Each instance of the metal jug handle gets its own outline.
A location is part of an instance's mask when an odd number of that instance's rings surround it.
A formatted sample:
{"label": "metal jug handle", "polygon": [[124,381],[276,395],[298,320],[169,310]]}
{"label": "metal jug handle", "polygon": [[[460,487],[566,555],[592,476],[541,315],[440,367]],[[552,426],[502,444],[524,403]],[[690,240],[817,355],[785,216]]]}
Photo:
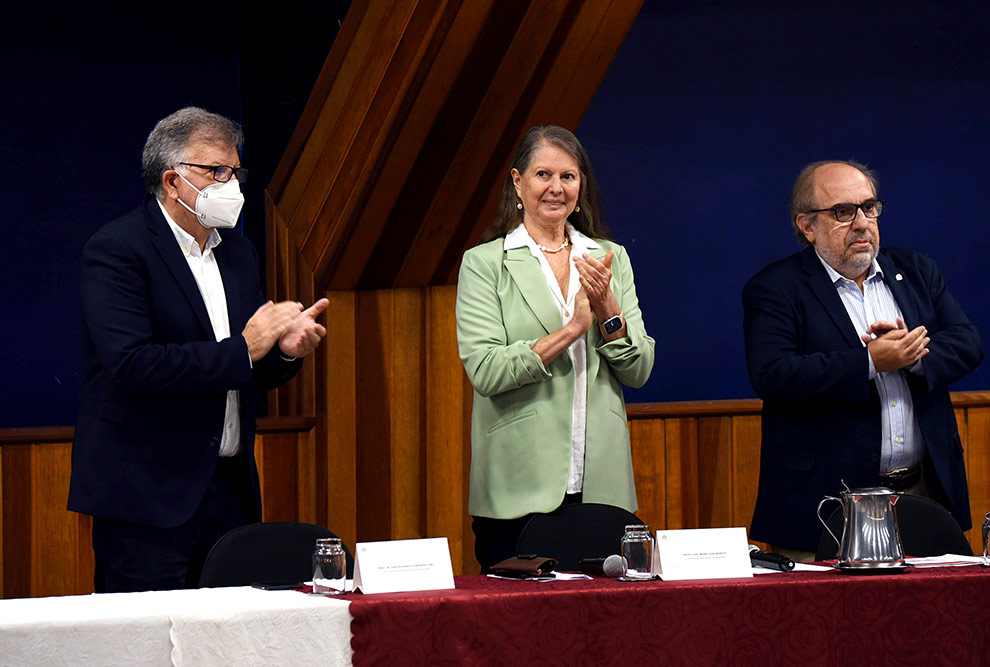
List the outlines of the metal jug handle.
{"label": "metal jug handle", "polygon": [[833,500],[843,504],[842,500],[836,497],[830,496],[825,496],[818,506],[816,512],[819,520],[841,549],[841,541],[833,533],[821,515],[821,508],[828,500]]}

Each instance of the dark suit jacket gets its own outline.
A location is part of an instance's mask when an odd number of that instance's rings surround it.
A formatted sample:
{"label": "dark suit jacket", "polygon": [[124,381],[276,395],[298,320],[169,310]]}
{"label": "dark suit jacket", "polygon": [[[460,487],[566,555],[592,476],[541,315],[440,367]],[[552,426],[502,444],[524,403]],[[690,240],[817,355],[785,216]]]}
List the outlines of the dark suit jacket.
{"label": "dark suit jacket", "polygon": [[142,207],[100,229],[86,244],[82,260],[81,292],[84,369],[72,455],[72,470],[68,508],[78,512],[159,527],[175,527],[188,519],[200,503],[217,462],[228,389],[241,390],[240,419],[242,446],[249,456],[252,485],[260,519],[260,493],[253,455],[256,406],[264,391],[293,377],[301,362],[281,360],[276,349],[252,366],[241,330],[263,300],[256,253],[248,240],[235,232],[225,233],[214,251],[224,285],[231,336],[217,343],[200,291],[173,234],[153,197],[147,197]]}
{"label": "dark suit jacket", "polygon": [[[760,270],[743,289],[745,343],[750,380],[763,401],[761,467],[758,496],[751,529],[751,538],[783,547],[815,551],[822,528],[815,515],[817,504],[826,494],[837,495],[844,480],[851,488],[877,486],[881,448],[881,408],[875,383],[868,379],[868,353],[812,247]],[[916,415],[932,464],[947,495],[952,513],[964,530],[971,526],[962,449],[947,386],[977,366],[984,358],[979,335],[949,292],[934,262],[923,255],[900,249],[881,249],[877,259],[909,330],[923,324],[930,336],[929,353],[923,360],[924,376],[907,373]]]}

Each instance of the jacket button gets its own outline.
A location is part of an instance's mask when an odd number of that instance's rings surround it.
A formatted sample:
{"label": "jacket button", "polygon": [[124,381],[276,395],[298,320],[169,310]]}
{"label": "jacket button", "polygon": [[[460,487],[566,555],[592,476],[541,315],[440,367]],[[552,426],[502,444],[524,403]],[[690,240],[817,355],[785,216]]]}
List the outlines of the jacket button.
{"label": "jacket button", "polygon": [[871,461],[874,463],[879,463],[880,458],[880,454],[875,453],[871,455]]}
{"label": "jacket button", "polygon": [[210,447],[216,447],[220,444],[220,440],[216,437],[212,437],[209,441],[209,443],[208,443]]}

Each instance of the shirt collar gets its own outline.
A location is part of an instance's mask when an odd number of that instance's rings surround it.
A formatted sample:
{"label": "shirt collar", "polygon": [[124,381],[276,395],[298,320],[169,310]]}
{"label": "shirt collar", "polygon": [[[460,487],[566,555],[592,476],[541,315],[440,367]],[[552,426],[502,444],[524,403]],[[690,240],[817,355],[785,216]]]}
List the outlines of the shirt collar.
{"label": "shirt collar", "polygon": [[[161,201],[156,198],[156,202],[161,210],[178,244],[184,255],[200,256],[199,245],[195,238],[190,234],[179,226],[171,217],[163,205]],[[205,254],[205,250],[211,250],[221,243],[222,238],[216,229],[212,229],[207,241],[205,249],[202,254]]]}
{"label": "shirt collar", "polygon": [[[831,282],[836,284],[850,280],[839,273],[824,260],[816,250],[816,255],[828,274]],[[868,270],[864,282],[868,282],[876,278],[882,278],[883,274],[882,270],[875,256]]]}
{"label": "shirt collar", "polygon": [[[538,245],[528,233],[522,222],[517,227],[506,234],[503,247],[506,251],[514,248],[529,247],[535,257],[540,251]],[[596,249],[600,247],[598,243],[578,230],[570,223],[566,222],[565,227],[569,240],[575,251],[581,253],[586,252],[590,249]]]}

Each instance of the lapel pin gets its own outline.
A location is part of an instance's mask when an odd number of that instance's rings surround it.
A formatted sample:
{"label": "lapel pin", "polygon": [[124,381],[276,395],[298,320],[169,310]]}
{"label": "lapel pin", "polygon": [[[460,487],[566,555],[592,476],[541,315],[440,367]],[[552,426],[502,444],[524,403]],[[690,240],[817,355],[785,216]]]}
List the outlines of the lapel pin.
{"label": "lapel pin", "polygon": [[895,275],[895,280],[900,281],[904,280],[902,274],[899,273]]}

